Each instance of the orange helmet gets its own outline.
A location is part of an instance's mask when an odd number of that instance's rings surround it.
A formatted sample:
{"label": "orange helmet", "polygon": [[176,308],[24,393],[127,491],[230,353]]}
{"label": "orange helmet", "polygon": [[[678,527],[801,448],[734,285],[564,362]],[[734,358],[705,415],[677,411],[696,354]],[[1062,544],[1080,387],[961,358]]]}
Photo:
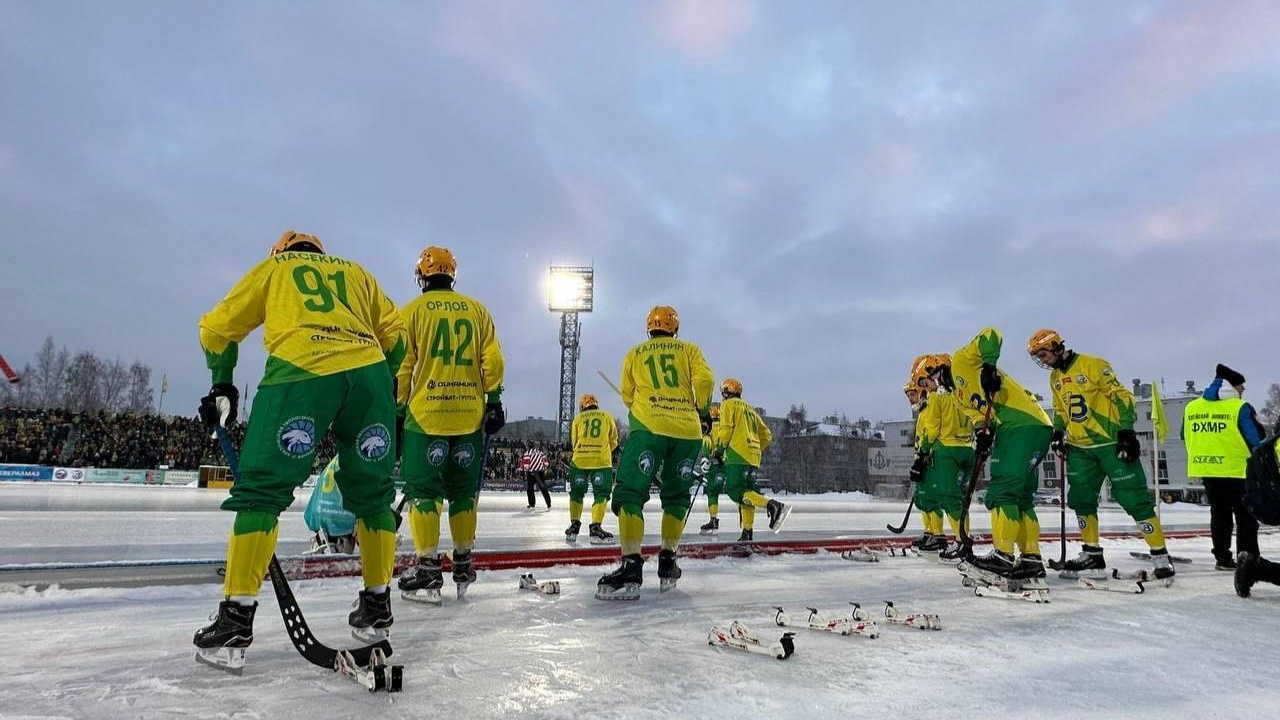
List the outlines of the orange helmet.
{"label": "orange helmet", "polygon": [[1062,336],[1057,331],[1045,328],[1035,332],[1027,341],[1027,351],[1039,367],[1050,369],[1057,360],[1046,362],[1041,360],[1038,353],[1048,351],[1060,354],[1065,351],[1065,345]]}
{"label": "orange helmet", "polygon": [[674,335],[679,330],[679,316],[674,307],[660,305],[652,308],[648,314],[646,322],[647,331],[651,333],[657,331],[665,332]]}
{"label": "orange helmet", "polygon": [[949,354],[943,353],[936,354],[924,354],[919,356],[913,361],[911,369],[911,377],[913,381],[932,375],[944,367],[951,368],[951,358]]}
{"label": "orange helmet", "polygon": [[420,279],[436,275],[444,275],[456,280],[457,270],[457,262],[451,251],[446,248],[437,246],[431,246],[422,251],[416,266],[416,274]]}
{"label": "orange helmet", "polygon": [[292,250],[295,247],[302,244],[309,244],[314,246],[319,252],[324,253],[324,248],[322,242],[315,236],[290,230],[286,230],[271,248],[269,255],[274,255]]}
{"label": "orange helmet", "polygon": [[1064,346],[1064,342],[1062,336],[1057,331],[1046,328],[1037,331],[1027,340],[1027,350],[1030,355],[1034,356],[1039,352],[1045,350],[1051,350],[1056,351],[1061,350]]}
{"label": "orange helmet", "polygon": [[590,393],[585,393],[581,395],[579,403],[580,410],[584,411],[593,408],[598,408],[599,404],[595,395]]}
{"label": "orange helmet", "polygon": [[743,387],[741,382],[733,378],[727,378],[721,382],[720,388],[722,395],[731,395],[740,397],[743,392]]}
{"label": "orange helmet", "polygon": [[712,405],[709,410],[709,415],[713,422],[718,422],[720,418],[720,407],[717,405]]}

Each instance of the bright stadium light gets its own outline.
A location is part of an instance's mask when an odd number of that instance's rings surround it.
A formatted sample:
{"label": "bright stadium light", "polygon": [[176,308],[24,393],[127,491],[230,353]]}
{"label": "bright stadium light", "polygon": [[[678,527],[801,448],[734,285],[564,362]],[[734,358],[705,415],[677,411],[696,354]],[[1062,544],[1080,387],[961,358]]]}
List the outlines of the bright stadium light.
{"label": "bright stadium light", "polygon": [[581,327],[578,313],[591,312],[593,308],[594,270],[588,266],[554,266],[549,267],[548,286],[548,306],[550,311],[561,313],[560,338],[561,356],[559,392],[559,405],[557,417],[557,442],[568,436],[575,408],[576,378],[576,366],[580,351],[579,342]]}
{"label": "bright stadium light", "polygon": [[554,312],[591,312],[593,303],[593,268],[576,266],[551,266],[549,270],[548,287],[548,308]]}

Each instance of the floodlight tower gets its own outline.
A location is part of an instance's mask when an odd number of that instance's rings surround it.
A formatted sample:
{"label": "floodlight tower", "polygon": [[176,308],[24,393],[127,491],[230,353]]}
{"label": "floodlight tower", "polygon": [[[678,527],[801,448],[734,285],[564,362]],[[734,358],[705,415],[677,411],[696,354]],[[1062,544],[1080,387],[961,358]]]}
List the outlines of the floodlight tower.
{"label": "floodlight tower", "polygon": [[561,313],[560,336],[561,355],[558,410],[556,438],[557,442],[568,436],[574,416],[576,389],[576,367],[580,352],[580,326],[579,313],[591,312],[593,307],[594,273],[592,266],[554,266],[549,267],[548,300],[549,311]]}

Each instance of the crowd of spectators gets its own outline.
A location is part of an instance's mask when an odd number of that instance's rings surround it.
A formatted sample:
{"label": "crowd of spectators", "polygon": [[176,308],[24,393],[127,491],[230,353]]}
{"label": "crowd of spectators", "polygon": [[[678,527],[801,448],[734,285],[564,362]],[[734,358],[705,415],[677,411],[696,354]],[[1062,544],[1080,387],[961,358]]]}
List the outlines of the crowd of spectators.
{"label": "crowd of spectators", "polygon": [[[195,470],[201,465],[225,465],[221,450],[208,429],[199,419],[173,416],[71,412],[63,410],[0,408],[0,463],[31,464],[67,467],[150,469],[162,466],[177,470]],[[570,456],[568,445],[545,441],[515,440],[498,437],[491,440],[485,467],[485,482],[519,480],[518,464],[524,452],[533,447],[541,448],[553,460],[546,477],[557,480],[565,475]],[[337,452],[331,431],[322,440],[315,453],[315,471],[322,469]],[[244,431],[242,422],[230,428],[234,444],[239,447]]]}

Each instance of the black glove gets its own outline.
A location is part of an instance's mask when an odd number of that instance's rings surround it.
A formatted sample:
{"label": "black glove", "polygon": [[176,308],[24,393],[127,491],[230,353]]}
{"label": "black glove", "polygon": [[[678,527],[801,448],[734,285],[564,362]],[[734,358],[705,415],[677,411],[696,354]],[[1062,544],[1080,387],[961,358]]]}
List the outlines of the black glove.
{"label": "black glove", "polygon": [[198,413],[203,422],[211,428],[220,425],[224,427],[230,427],[235,423],[237,416],[239,393],[233,383],[225,382],[213,384],[209,393],[201,399]]}
{"label": "black glove", "polygon": [[505,424],[505,413],[502,405],[500,401],[486,403],[483,424],[484,430],[486,435],[494,435],[500,431]]}
{"label": "black glove", "polygon": [[981,366],[980,375],[980,386],[984,393],[991,397],[998,393],[1002,386],[1002,379],[996,365],[985,363]]}
{"label": "black glove", "polygon": [[913,463],[909,471],[909,477],[912,483],[918,483],[922,481],[927,467],[927,455],[923,453],[917,453]]}
{"label": "black glove", "polygon": [[1064,431],[1055,429],[1051,437],[1050,450],[1059,457],[1065,457],[1066,452],[1065,437]]}
{"label": "black glove", "polygon": [[724,462],[724,452],[723,448],[718,448],[713,451],[712,455],[712,459],[715,464],[719,466],[723,466]]}
{"label": "black glove", "polygon": [[975,451],[977,455],[986,456],[990,451],[994,442],[995,428],[989,425],[975,431]]}
{"label": "black glove", "polygon": [[1126,462],[1134,462],[1138,460],[1140,456],[1140,447],[1138,439],[1135,432],[1131,429],[1120,429],[1117,434],[1116,455],[1119,460]]}
{"label": "black glove", "polygon": [[699,416],[701,427],[701,431],[704,436],[710,433],[712,422],[711,416],[709,412],[700,412]]}

